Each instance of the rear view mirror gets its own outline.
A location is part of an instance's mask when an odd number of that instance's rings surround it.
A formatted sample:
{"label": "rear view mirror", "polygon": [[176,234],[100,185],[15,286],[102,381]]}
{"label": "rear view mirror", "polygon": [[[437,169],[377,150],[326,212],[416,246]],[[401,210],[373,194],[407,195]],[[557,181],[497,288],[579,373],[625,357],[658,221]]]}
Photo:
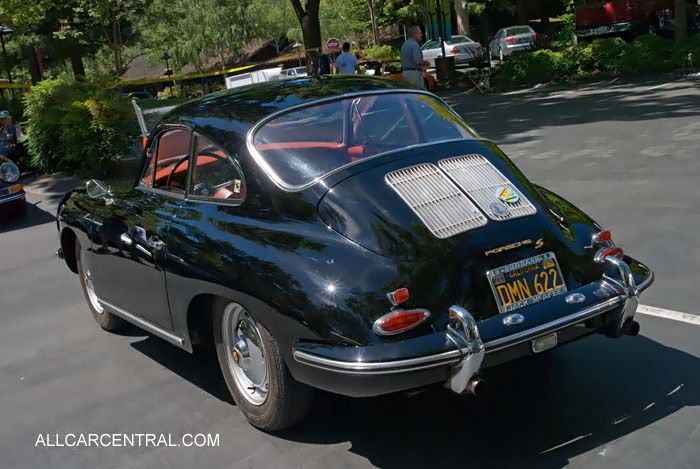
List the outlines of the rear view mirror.
{"label": "rear view mirror", "polygon": [[94,198],[106,198],[112,196],[111,188],[103,182],[95,179],[91,179],[86,182],[86,191],[89,197]]}

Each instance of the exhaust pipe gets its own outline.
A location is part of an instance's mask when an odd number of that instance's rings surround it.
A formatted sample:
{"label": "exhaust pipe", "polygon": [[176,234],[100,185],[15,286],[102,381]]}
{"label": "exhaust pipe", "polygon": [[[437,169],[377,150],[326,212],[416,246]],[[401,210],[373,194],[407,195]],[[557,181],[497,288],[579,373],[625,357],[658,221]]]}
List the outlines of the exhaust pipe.
{"label": "exhaust pipe", "polygon": [[486,385],[485,381],[479,378],[471,378],[467,384],[466,391],[468,394],[479,397],[483,395],[486,389]]}

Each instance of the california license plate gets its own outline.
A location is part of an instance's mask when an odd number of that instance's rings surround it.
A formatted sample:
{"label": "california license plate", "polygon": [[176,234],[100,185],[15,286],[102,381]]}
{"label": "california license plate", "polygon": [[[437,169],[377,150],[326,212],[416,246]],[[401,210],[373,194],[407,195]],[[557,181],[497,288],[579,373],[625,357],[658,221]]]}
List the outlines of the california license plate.
{"label": "california license plate", "polygon": [[554,253],[548,252],[491,270],[486,273],[498,306],[500,313],[506,313],[535,304],[566,292],[566,286]]}

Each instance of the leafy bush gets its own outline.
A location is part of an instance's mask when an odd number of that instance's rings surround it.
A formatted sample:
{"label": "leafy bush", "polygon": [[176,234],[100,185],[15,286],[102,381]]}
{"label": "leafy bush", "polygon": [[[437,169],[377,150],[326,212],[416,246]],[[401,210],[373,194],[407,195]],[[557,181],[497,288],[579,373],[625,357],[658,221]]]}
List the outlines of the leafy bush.
{"label": "leafy bush", "polygon": [[674,42],[655,35],[643,35],[636,38],[632,43],[628,45],[622,61],[622,71],[629,73],[644,73],[670,71],[671,67],[671,55],[674,48]]}
{"label": "leafy bush", "polygon": [[22,121],[24,112],[23,105],[21,98],[0,97],[0,110],[4,110],[8,111],[13,118],[14,122],[18,123]]}
{"label": "leafy bush", "polygon": [[66,171],[87,174],[104,174],[113,168],[129,150],[137,131],[136,122],[131,106],[112,85],[113,83],[103,79],[76,81],[66,76],[51,80],[45,80],[34,86],[24,99],[27,128],[28,146],[32,166],[42,171]]}
{"label": "leafy bush", "polygon": [[376,46],[368,47],[364,49],[364,57],[366,60],[391,59],[397,59],[401,56],[399,50],[392,47],[388,45],[378,45]]}
{"label": "leafy bush", "polygon": [[546,49],[542,49],[529,53],[516,54],[510,57],[505,62],[501,71],[500,77],[503,81],[510,82],[527,82],[548,81],[554,79],[561,79],[565,78],[571,74],[573,66],[570,60],[566,59],[563,52],[557,52]]}
{"label": "leafy bush", "polygon": [[676,44],[671,54],[670,61],[672,68],[681,68],[700,67],[700,34],[696,34],[689,38],[682,44]]}
{"label": "leafy bush", "polygon": [[513,55],[505,63],[495,79],[510,83],[528,83],[540,81],[560,81],[572,78],[582,77],[601,72],[607,74],[626,74],[663,72],[692,67],[700,67],[700,34],[697,34],[680,43],[650,35],[639,36],[631,43],[627,43],[620,38],[596,40],[591,43],[583,43],[568,47],[561,51],[541,50]]}
{"label": "leafy bush", "polygon": [[627,44],[621,38],[597,39],[591,45],[591,50],[593,61],[593,66],[604,72],[615,74],[621,71],[626,52]]}

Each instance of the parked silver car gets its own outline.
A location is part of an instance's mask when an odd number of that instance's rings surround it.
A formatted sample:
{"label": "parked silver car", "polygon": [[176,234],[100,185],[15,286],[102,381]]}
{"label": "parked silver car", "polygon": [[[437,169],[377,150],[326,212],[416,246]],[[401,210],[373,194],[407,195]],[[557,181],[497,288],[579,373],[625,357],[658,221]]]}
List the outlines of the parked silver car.
{"label": "parked silver car", "polygon": [[[446,56],[454,56],[456,64],[465,64],[472,65],[480,59],[482,53],[480,44],[466,36],[460,35],[452,35],[450,39],[444,42]],[[442,49],[439,40],[427,40],[422,47],[424,60],[428,61],[431,67],[435,67],[435,59],[442,56]]]}
{"label": "parked silver car", "polygon": [[537,33],[529,26],[511,26],[499,30],[496,34],[494,38],[489,44],[489,55],[492,60],[495,59],[503,60],[508,56],[515,52],[531,50],[535,49],[537,42]]}
{"label": "parked silver car", "polygon": [[296,78],[305,77],[308,75],[306,67],[296,67],[288,69],[282,70],[280,73],[280,79]]}

